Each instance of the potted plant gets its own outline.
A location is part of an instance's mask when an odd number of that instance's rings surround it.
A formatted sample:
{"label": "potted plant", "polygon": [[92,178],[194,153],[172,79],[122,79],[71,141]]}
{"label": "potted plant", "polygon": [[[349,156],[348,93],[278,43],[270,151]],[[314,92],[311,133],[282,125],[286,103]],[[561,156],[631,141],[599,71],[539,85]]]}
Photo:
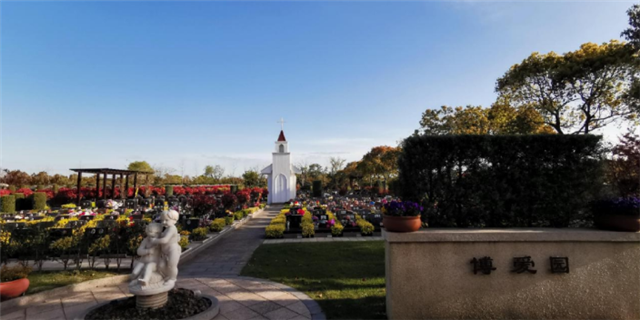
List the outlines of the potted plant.
{"label": "potted plant", "polygon": [[382,209],[383,215],[383,226],[387,231],[396,232],[412,232],[416,231],[420,228],[421,224],[420,216],[423,210],[423,207],[416,203],[408,201],[403,202],[397,201],[390,201],[392,202],[385,203]]}
{"label": "potted plant", "polygon": [[594,223],[596,227],[607,230],[626,231],[636,232],[640,231],[640,198],[636,197],[628,197],[626,198],[621,198],[609,199],[597,201],[592,204],[592,208],[594,215]]}
{"label": "potted plant", "polygon": [[18,297],[28,290],[30,282],[27,277],[31,271],[31,267],[25,267],[20,264],[12,267],[2,266],[0,273],[0,299],[4,301],[5,300]]}

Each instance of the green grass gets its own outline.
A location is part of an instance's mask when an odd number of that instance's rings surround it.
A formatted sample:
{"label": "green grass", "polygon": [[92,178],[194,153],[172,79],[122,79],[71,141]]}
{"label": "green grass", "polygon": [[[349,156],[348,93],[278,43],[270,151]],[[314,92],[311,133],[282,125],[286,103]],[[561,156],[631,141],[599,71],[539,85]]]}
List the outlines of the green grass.
{"label": "green grass", "polygon": [[118,275],[119,273],[111,271],[81,270],[79,271],[52,271],[32,272],[28,277],[30,283],[29,288],[26,293],[28,295],[64,286],[86,281],[96,279]]}
{"label": "green grass", "polygon": [[385,296],[385,286],[384,241],[368,241],[366,242],[344,242],[277,244],[263,245],[255,251],[250,261],[242,271],[242,275],[267,279],[290,286],[305,293],[318,302],[328,319],[386,319]]}

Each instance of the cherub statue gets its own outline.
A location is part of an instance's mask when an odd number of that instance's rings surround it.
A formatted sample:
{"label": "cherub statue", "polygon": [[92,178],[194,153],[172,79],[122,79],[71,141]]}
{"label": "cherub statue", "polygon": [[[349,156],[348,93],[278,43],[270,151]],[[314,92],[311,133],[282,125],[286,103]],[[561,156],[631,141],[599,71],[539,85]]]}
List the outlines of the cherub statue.
{"label": "cherub statue", "polygon": [[157,271],[157,265],[160,259],[160,247],[152,243],[161,233],[163,228],[162,224],[156,223],[151,223],[147,225],[146,230],[147,237],[143,240],[137,250],[137,254],[141,257],[137,262],[136,260],[131,277],[133,280],[130,285],[135,285],[137,280],[141,286],[145,286],[149,284],[152,274]]}
{"label": "cherub statue", "polygon": [[180,239],[180,235],[175,226],[179,218],[179,214],[176,210],[163,211],[160,218],[165,228],[160,237],[150,241],[152,245],[161,245],[161,251],[163,258],[159,268],[164,276],[164,285],[173,287],[177,279],[178,271],[178,264],[182,251],[181,247],[178,243]]}

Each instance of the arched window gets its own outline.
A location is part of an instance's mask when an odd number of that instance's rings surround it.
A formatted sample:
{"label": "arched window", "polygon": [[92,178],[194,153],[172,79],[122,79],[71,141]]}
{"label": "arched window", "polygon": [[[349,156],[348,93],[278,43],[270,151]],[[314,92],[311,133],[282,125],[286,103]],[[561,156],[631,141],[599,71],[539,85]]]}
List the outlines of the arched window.
{"label": "arched window", "polygon": [[279,151],[280,153],[284,153],[284,146],[285,145],[281,144],[279,146]]}

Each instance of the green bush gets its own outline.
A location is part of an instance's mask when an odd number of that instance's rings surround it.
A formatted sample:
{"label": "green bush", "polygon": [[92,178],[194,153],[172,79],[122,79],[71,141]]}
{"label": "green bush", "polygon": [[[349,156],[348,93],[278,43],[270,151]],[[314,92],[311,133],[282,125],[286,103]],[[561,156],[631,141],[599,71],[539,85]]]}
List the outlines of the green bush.
{"label": "green bush", "polygon": [[370,235],[374,233],[375,227],[369,222],[363,219],[358,219],[357,224],[360,229],[361,234],[366,235]]}
{"label": "green bush", "polygon": [[190,236],[193,241],[200,241],[206,239],[206,235],[208,234],[209,229],[205,227],[200,227],[192,230]]}
{"label": "green bush", "polygon": [[5,195],[7,196],[2,196],[2,212],[7,213],[15,213],[16,211],[16,200],[15,195]]}
{"label": "green bush", "polygon": [[314,180],[313,183],[313,197],[322,197],[322,181],[318,180]]}
{"label": "green bush", "polygon": [[76,204],[72,203],[67,203],[69,204],[65,204],[61,206],[61,208],[66,209],[71,209],[76,208]]}
{"label": "green bush", "polygon": [[24,193],[16,193],[14,194],[17,201],[19,199],[24,199],[25,197]]}
{"label": "green bush", "polygon": [[243,219],[244,216],[243,211],[236,211],[234,214],[235,220],[239,220]]}
{"label": "green bush", "polygon": [[183,252],[185,248],[186,249],[189,244],[189,236],[181,236],[181,237],[178,243],[183,250]]}
{"label": "green bush", "polygon": [[302,232],[302,236],[305,237],[310,237],[314,236],[315,232],[313,223],[306,222],[302,222],[304,223],[301,223]]}
{"label": "green bush", "polygon": [[264,209],[266,206],[266,204],[260,204],[259,207],[260,209]]}
{"label": "green bush", "polygon": [[398,162],[399,173],[398,180],[399,195],[405,200],[421,202],[425,209],[421,220],[428,222],[430,227],[560,227],[588,225],[591,218],[587,205],[598,193],[602,184],[602,157],[601,137],[589,135],[455,135],[439,136],[415,135],[404,140]]}
{"label": "green bush", "polygon": [[37,185],[36,191],[37,190],[44,190],[45,188],[45,186],[41,184]]}
{"label": "green bush", "polygon": [[168,197],[173,196],[173,186],[167,186],[165,188],[167,198]]}
{"label": "green bush", "polygon": [[333,236],[340,236],[343,232],[344,227],[339,223],[337,223],[331,227],[331,232]]}
{"label": "green bush", "polygon": [[225,219],[219,218],[218,219],[214,219],[211,223],[209,227],[210,230],[214,232],[219,232],[223,230],[223,229],[226,225]]}
{"label": "green bush", "polygon": [[233,216],[227,216],[223,219],[225,220],[225,224],[228,225],[232,225],[235,219],[235,217]]}
{"label": "green bush", "polygon": [[56,195],[59,191],[59,186],[54,184],[52,188],[53,194]]}
{"label": "green bush", "polygon": [[16,186],[12,185],[10,187],[9,185],[9,189],[11,192],[15,192],[16,190]]}
{"label": "green bush", "polygon": [[273,224],[275,225],[270,225],[265,228],[266,239],[267,238],[282,238],[285,230],[285,226],[280,224]]}
{"label": "green bush", "polygon": [[46,193],[42,192],[35,192],[33,196],[33,209],[38,211],[43,210],[45,209],[46,205],[47,198]]}

